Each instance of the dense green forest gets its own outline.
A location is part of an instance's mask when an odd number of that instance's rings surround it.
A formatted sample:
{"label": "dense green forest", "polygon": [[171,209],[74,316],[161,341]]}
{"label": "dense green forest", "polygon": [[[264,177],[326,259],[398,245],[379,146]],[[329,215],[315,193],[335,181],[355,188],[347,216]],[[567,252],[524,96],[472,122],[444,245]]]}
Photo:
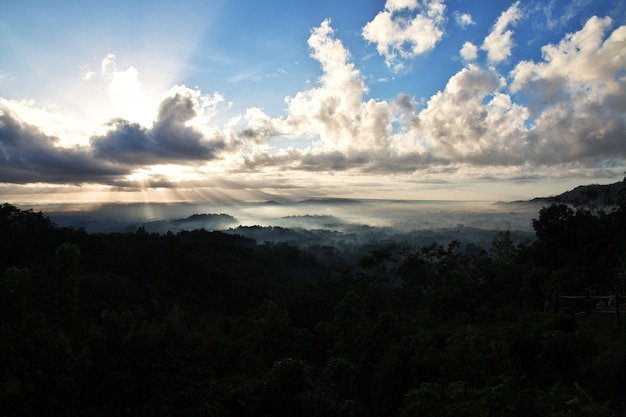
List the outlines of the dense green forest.
{"label": "dense green forest", "polygon": [[259,243],[240,236],[197,230],[163,234],[149,233],[141,228],[132,233],[89,234],[82,230],[56,227],[43,213],[3,204],[0,209],[0,416],[364,416],[626,416],[626,334],[614,306],[605,308],[592,295],[623,297],[626,260],[626,205],[623,198],[618,208],[602,210],[594,206],[554,204],[544,207],[533,221],[536,239],[515,245],[509,232],[496,232],[490,249],[482,250],[459,243],[412,248],[400,245],[372,244],[344,254],[332,247],[299,248],[283,244]]}

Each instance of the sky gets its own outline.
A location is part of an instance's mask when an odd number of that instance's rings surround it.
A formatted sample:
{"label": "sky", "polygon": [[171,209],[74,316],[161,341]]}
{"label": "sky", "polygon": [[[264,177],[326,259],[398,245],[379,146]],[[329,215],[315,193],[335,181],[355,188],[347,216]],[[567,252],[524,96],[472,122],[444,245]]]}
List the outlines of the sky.
{"label": "sky", "polygon": [[621,182],[626,172],[626,1],[562,0],[477,2],[473,0],[306,0],[66,1],[0,1],[0,195],[12,204],[107,202],[203,202],[228,203],[334,197],[376,199],[506,201],[558,194],[581,184]]}

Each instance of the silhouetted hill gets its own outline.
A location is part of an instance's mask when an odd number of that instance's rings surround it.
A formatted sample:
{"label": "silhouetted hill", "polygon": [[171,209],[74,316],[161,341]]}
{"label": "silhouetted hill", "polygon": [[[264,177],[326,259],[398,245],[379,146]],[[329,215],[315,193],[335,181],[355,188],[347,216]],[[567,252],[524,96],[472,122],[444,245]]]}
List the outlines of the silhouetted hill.
{"label": "silhouetted hill", "polygon": [[601,185],[596,184],[579,186],[569,191],[563,193],[555,197],[548,198],[548,200],[564,203],[577,204],[582,203],[586,201],[593,202],[601,206],[613,206],[619,204],[619,196],[625,188],[625,182],[618,182],[613,184]]}
{"label": "silhouetted hill", "polygon": [[603,185],[595,184],[578,186],[571,190],[567,191],[555,196],[534,198],[530,200],[522,200],[510,202],[499,202],[495,204],[516,204],[520,205],[537,204],[542,204],[546,205],[554,203],[560,203],[576,205],[592,205],[598,207],[607,207],[619,205],[620,194],[624,193],[626,186],[624,182],[618,182],[616,183]]}
{"label": "silhouetted hill", "polygon": [[208,225],[212,228],[225,228],[238,221],[233,216],[226,214],[222,213],[220,214],[194,214],[186,218],[172,220],[171,222],[178,225],[182,225],[191,226],[189,225],[204,227]]}
{"label": "silhouetted hill", "polygon": [[355,204],[360,202],[357,200],[345,198],[322,198],[320,199],[308,199],[298,202],[298,204],[321,204],[325,205],[342,204]]}
{"label": "silhouetted hill", "polygon": [[279,206],[282,204],[277,201],[273,200],[268,200],[261,204],[268,206]]}

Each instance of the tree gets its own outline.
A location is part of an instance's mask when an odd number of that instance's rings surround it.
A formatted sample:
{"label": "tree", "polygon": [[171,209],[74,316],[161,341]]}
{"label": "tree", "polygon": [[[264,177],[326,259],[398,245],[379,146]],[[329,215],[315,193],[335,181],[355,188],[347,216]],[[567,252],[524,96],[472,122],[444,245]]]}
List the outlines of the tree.
{"label": "tree", "polygon": [[74,319],[78,303],[80,250],[78,246],[70,242],[66,242],[57,247],[55,252],[56,258],[56,288],[57,308],[61,319]]}
{"label": "tree", "polygon": [[573,225],[574,215],[574,211],[566,205],[562,204],[554,204],[547,207],[543,207],[539,213],[539,219],[532,219],[532,225],[538,239],[543,242],[550,244],[568,245],[574,237],[574,229]]}

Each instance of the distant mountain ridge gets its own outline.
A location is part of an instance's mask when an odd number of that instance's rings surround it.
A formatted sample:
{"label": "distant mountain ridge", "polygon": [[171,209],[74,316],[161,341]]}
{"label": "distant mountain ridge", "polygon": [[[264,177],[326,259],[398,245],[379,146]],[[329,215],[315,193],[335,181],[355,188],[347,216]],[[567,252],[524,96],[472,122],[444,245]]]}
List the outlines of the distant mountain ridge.
{"label": "distant mountain ridge", "polygon": [[303,200],[298,202],[298,204],[318,204],[322,205],[343,204],[355,204],[359,203],[359,200],[352,199],[348,198],[314,198],[310,199]]}
{"label": "distant mountain ridge", "polygon": [[606,206],[614,206],[619,205],[620,199],[620,193],[624,193],[626,186],[624,182],[618,182],[616,183],[603,185],[595,184],[578,186],[573,189],[556,196],[548,197],[539,197],[528,201],[534,203],[561,203],[570,204],[593,203],[601,207]]}

